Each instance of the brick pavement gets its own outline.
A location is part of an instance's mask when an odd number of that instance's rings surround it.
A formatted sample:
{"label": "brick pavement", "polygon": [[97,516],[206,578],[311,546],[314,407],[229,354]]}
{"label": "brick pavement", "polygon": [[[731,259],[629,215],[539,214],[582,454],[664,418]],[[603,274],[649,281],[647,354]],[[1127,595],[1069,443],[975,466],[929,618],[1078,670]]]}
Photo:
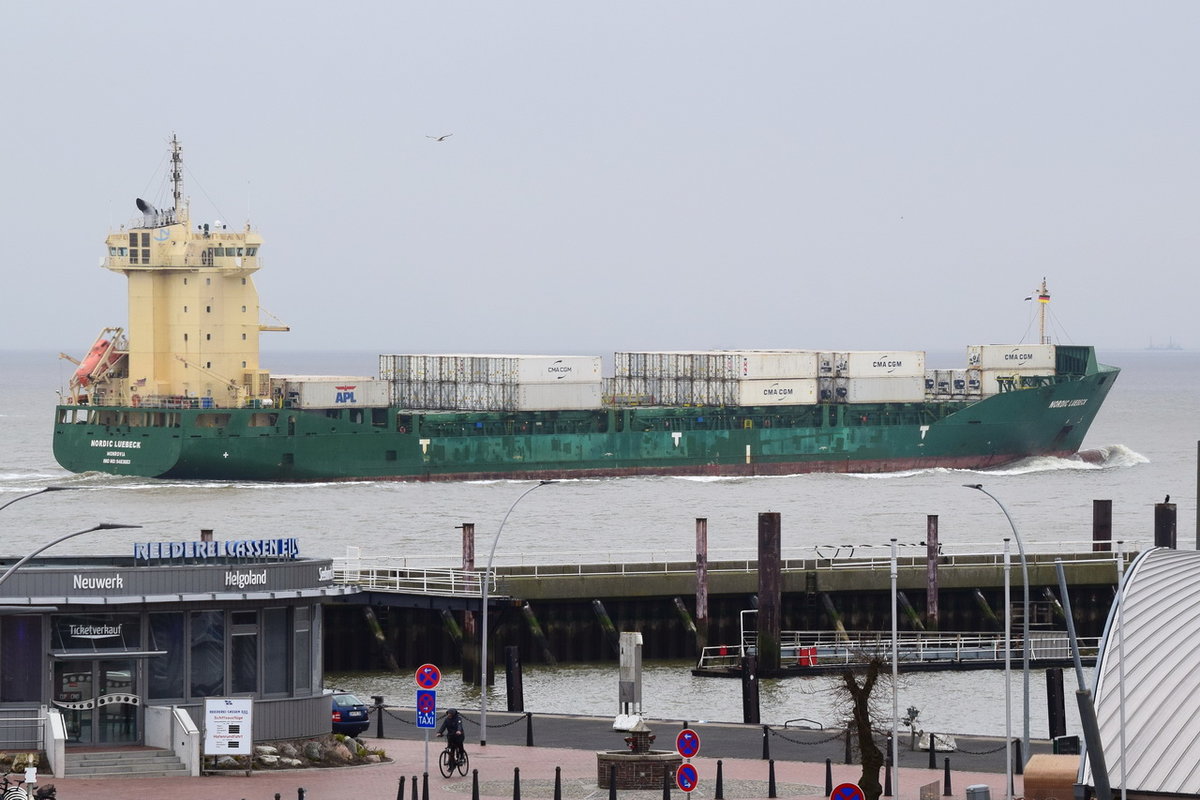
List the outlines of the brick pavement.
{"label": "brick pavement", "polygon": [[[404,777],[404,800],[413,800],[412,780],[424,771],[425,746],[422,740],[378,739],[363,738],[368,747],[381,747],[392,761],[383,764],[332,769],[290,770],[192,778],[42,778],[42,783],[55,783],[60,800],[78,800],[114,797],[129,800],[272,800],[298,800],[300,787],[305,790],[305,800],[394,800]],[[472,770],[478,770],[481,797],[502,800],[514,797],[514,768],[520,769],[520,798],[552,798],[556,767],[561,770],[562,797],[572,800],[608,798],[608,790],[596,787],[596,751],[589,750],[490,744],[483,748],[468,743]],[[769,797],[768,763],[758,759],[722,759],[724,797],[743,800]],[[825,763],[778,760],[775,765],[777,797],[825,798]],[[429,744],[429,797],[433,800],[463,800],[472,796],[472,777],[445,779],[437,772],[436,761],[441,742],[435,740]],[[918,800],[921,785],[936,782],[941,795],[942,771],[904,767],[898,780],[900,800]],[[988,784],[993,800],[1004,799],[1004,774],[956,772],[952,776],[953,797],[965,798],[967,785]],[[702,757],[693,759],[700,773],[700,787],[690,797],[713,798],[717,760]],[[833,783],[854,782],[859,776],[858,766],[833,764]],[[662,790],[648,791],[618,791],[618,797],[633,800],[654,800],[663,796]],[[1020,775],[1015,777],[1017,794],[1022,791]],[[684,792],[672,790],[673,798],[687,797]]]}

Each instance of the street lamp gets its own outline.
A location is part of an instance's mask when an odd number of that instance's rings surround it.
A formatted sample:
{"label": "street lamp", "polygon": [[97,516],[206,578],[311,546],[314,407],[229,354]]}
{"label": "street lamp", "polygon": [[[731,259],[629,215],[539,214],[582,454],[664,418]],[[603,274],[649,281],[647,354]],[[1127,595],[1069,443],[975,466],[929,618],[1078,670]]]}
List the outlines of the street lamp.
{"label": "street lamp", "polygon": [[20,567],[45,550],[59,543],[76,536],[96,531],[132,528],[141,528],[141,525],[137,525],[113,523],[100,523],[92,527],[62,536],[36,549],[13,564],[0,578],[0,585],[4,584]]}
{"label": "street lamp", "polygon": [[1018,548],[1018,554],[1022,572],[1023,590],[1023,606],[1022,633],[1023,651],[1022,655],[1023,665],[1023,703],[1024,721],[1021,757],[1023,766],[1030,756],[1030,648],[1029,627],[1030,605],[1030,587],[1027,560],[1022,538],[1008,510],[999,499],[983,488],[982,484],[963,484],[965,488],[975,489],[990,497],[1002,510],[1010,525]]}
{"label": "street lamp", "polygon": [[480,718],[480,746],[486,746],[486,721],[488,690],[488,592],[494,555],[501,534],[508,517],[523,498],[536,489],[554,482],[549,480],[543,480],[522,493],[512,504],[502,520],[492,544],[481,585],[482,616],[480,677],[481,693]]}
{"label": "street lamp", "polygon": [[49,486],[44,488],[12,499],[0,506],[1,510],[21,500],[30,498],[45,493],[57,491],[73,490],[80,487],[56,486]]}

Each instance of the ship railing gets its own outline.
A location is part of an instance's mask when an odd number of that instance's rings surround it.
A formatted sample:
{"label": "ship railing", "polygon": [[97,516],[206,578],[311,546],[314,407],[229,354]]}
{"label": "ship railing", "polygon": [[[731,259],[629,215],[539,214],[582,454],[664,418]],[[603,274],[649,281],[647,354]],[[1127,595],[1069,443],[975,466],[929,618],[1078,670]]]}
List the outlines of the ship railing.
{"label": "ship railing", "polygon": [[[893,651],[893,641],[890,632],[783,631],[780,635],[780,657],[783,664],[802,666],[861,665],[874,657],[889,661]],[[976,661],[1003,662],[1005,656],[1004,635],[999,633],[955,632],[899,632],[896,638],[895,650],[897,661],[962,663]],[[757,635],[752,631],[744,631],[740,644],[706,646],[702,652],[696,667],[703,669],[729,669],[739,665],[743,656],[757,654]],[[1038,631],[1030,636],[1030,661],[1063,661],[1072,657],[1068,635],[1065,631]],[[1093,659],[1099,651],[1100,637],[1079,637],[1078,642],[1082,657]],[[1023,658],[1023,645],[1019,636],[1010,637],[1008,656],[1014,662]]]}

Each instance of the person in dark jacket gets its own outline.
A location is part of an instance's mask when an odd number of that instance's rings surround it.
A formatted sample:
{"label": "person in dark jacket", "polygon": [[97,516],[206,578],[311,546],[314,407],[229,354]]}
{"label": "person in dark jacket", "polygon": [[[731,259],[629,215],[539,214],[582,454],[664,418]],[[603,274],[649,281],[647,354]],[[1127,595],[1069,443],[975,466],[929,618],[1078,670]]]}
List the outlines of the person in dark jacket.
{"label": "person in dark jacket", "polygon": [[463,720],[457,709],[451,708],[447,712],[437,733],[438,738],[447,735],[448,744],[454,752],[456,759],[461,758],[465,736]]}

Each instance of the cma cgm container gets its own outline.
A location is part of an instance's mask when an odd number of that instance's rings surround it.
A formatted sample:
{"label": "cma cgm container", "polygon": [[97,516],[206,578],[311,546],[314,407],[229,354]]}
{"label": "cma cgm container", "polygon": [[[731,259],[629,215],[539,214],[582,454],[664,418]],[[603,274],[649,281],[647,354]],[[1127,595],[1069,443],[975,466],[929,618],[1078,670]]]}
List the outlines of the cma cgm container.
{"label": "cma cgm container", "polygon": [[1017,345],[972,345],[967,348],[967,368],[977,368],[985,370],[1022,369],[1048,370],[1052,373],[1056,367],[1056,350],[1054,345],[1044,344],[1021,344]]}
{"label": "cma cgm container", "polygon": [[792,405],[808,405],[815,404],[817,399],[818,383],[816,377],[784,380],[745,380],[737,382],[737,405],[749,406]]}
{"label": "cma cgm container", "polygon": [[915,377],[924,378],[925,368],[925,353],[921,351],[852,351],[845,354],[844,366],[839,373],[840,376],[854,379],[890,376],[910,378]]}
{"label": "cma cgm container", "polygon": [[381,379],[408,382],[430,381],[480,383],[503,385],[514,385],[528,383],[578,383],[599,382],[601,375],[601,358],[596,356],[484,355],[478,354],[384,354],[379,357]]}

